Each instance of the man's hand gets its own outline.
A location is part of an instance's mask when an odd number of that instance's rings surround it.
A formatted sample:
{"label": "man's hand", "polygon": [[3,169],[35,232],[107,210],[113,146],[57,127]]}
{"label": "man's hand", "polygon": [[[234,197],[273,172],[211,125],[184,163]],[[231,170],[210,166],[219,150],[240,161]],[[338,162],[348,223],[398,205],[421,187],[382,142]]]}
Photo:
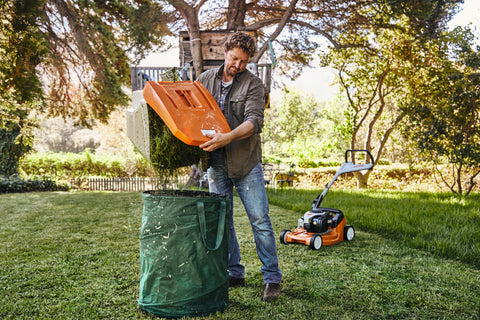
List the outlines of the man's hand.
{"label": "man's hand", "polygon": [[213,151],[217,149],[221,148],[225,146],[231,142],[231,134],[229,133],[222,133],[208,134],[208,133],[204,135],[207,137],[212,139],[208,141],[199,146],[201,148],[205,151]]}
{"label": "man's hand", "polygon": [[208,141],[199,146],[201,148],[205,151],[213,151],[217,149],[221,148],[232,142],[232,141],[244,139],[252,135],[254,130],[254,124],[250,121],[246,121],[229,133],[225,133],[205,134],[206,138],[207,137],[212,139]]}

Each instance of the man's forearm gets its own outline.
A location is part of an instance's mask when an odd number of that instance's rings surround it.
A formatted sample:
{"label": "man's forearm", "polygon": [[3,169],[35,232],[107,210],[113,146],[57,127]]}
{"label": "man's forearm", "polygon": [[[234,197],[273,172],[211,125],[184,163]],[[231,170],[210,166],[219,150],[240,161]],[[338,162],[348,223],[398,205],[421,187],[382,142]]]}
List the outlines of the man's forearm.
{"label": "man's forearm", "polygon": [[231,135],[231,139],[230,142],[247,138],[253,134],[254,130],[254,125],[251,121],[247,120],[229,133]]}

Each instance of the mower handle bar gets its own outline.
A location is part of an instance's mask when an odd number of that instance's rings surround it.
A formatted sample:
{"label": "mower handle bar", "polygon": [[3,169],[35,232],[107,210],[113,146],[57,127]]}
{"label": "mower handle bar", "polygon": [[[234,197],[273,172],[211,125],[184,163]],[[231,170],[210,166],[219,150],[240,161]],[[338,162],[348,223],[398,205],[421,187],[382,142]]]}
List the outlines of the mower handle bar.
{"label": "mower handle bar", "polygon": [[[322,193],[314,200],[312,205],[312,209],[319,208],[321,203],[327,194],[329,189],[340,175],[351,172],[366,170],[373,170],[374,161],[371,153],[367,150],[350,149],[345,151],[345,162],[337,172],[334,176],[332,180],[326,186]],[[365,152],[369,156],[371,161],[369,164],[359,165],[354,165],[353,162],[354,159],[353,152]],[[348,153],[351,153],[352,161],[348,162]]]}
{"label": "mower handle bar", "polygon": [[345,162],[349,162],[348,159],[348,155],[350,152],[352,159],[352,163],[354,159],[353,153],[356,152],[362,152],[366,153],[369,157],[371,161],[370,163],[373,164],[374,162],[373,156],[371,154],[368,150],[364,149],[350,149],[345,151]]}

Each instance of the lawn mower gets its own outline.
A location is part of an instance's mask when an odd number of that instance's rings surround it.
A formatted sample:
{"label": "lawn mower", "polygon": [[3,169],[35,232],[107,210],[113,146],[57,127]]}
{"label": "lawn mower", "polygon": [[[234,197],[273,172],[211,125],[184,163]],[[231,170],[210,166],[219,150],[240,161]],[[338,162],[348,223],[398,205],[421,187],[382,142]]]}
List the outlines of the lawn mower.
{"label": "lawn mower", "polygon": [[[328,246],[345,240],[349,241],[353,240],[355,233],[353,226],[346,224],[346,220],[342,212],[338,209],[319,207],[325,197],[329,189],[340,175],[347,173],[365,170],[372,170],[374,161],[372,156],[368,150],[347,150],[345,153],[345,162],[340,168],[334,176],[331,182],[326,185],[326,187],[320,195],[316,197],[313,202],[311,210],[307,212],[299,219],[297,228],[293,231],[286,229],[281,232],[280,237],[280,243],[285,244],[291,243],[308,245],[313,250],[319,250],[323,245]],[[370,163],[360,164],[355,164],[355,152],[360,152],[366,154],[370,159]],[[349,153],[351,161],[349,161]]]}

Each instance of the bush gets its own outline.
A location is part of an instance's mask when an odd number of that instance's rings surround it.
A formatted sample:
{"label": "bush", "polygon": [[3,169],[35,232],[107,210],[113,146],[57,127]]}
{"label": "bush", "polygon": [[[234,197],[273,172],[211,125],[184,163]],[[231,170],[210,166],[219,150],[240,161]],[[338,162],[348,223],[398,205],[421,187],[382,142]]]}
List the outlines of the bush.
{"label": "bush", "polygon": [[318,167],[318,164],[314,161],[306,159],[302,159],[298,161],[298,166],[302,168],[314,168]]}
{"label": "bush", "polygon": [[151,174],[152,170],[149,165],[148,161],[139,155],[133,158],[134,159],[107,155],[100,156],[90,153],[88,150],[81,153],[39,153],[31,154],[23,158],[20,164],[20,168],[27,177],[41,177],[48,176],[57,179],[67,181],[74,178],[80,178],[92,176],[109,177],[117,177],[146,176]]}
{"label": "bush", "polygon": [[47,178],[37,178],[29,180],[23,180],[17,176],[13,176],[6,178],[0,175],[0,193],[28,192],[39,191],[66,191],[69,189],[67,185],[62,184],[58,184],[54,181]]}
{"label": "bush", "polygon": [[379,159],[378,164],[379,165],[390,165],[392,164],[391,161],[390,161],[387,159]]}
{"label": "bush", "polygon": [[13,175],[18,173],[18,161],[22,155],[24,155],[30,148],[24,144],[24,139],[20,137],[19,141],[16,141],[21,133],[19,128],[15,128],[12,130],[0,129],[0,175],[4,175],[8,176]]}

